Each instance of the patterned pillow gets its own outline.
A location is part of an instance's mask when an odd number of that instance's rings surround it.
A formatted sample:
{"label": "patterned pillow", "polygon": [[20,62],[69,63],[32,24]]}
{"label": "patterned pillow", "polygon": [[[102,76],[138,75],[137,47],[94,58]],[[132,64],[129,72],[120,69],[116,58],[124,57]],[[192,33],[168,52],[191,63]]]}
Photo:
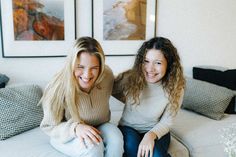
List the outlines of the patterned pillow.
{"label": "patterned pillow", "polygon": [[231,100],[234,95],[233,91],[227,88],[223,87],[203,81],[198,80],[190,78],[186,78],[186,87],[183,102],[182,108],[188,109],[196,112],[216,120],[220,120],[224,115],[224,112]]}
{"label": "patterned pillow", "polygon": [[42,91],[38,86],[34,85],[23,85],[25,86],[20,85],[22,86],[8,87],[0,89],[0,140],[3,140],[31,129],[37,127],[40,123],[43,117],[43,114],[42,107],[37,105],[42,95]]}
{"label": "patterned pillow", "polygon": [[7,83],[8,83],[9,79],[9,77],[5,75],[0,73],[0,88],[4,88]]}
{"label": "patterned pillow", "polygon": [[[204,81],[228,88],[236,91],[236,69],[228,69],[223,67],[213,66],[195,66],[197,67],[193,67],[193,78],[196,79]],[[231,100],[226,110],[225,109],[225,113],[234,114],[236,114],[236,103],[235,98],[236,100],[236,93],[235,95]]]}

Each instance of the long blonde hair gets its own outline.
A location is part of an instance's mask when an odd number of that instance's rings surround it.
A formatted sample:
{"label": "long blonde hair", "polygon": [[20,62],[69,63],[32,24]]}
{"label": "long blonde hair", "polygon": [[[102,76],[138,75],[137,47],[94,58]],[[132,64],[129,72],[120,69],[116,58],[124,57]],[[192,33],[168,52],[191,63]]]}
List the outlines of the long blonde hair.
{"label": "long blonde hair", "polygon": [[74,74],[74,70],[76,62],[80,53],[82,52],[86,52],[96,56],[99,60],[100,64],[100,73],[95,83],[96,85],[100,82],[102,78],[102,74],[104,70],[104,61],[105,63],[104,53],[100,44],[94,39],[90,37],[82,37],[76,40],[70,55],[67,56],[66,62],[63,68],[56,74],[52,80],[46,87],[42,98],[40,102],[44,105],[50,105],[51,110],[54,118],[57,123],[59,123],[63,118],[63,113],[65,108],[67,108],[71,116],[74,121],[81,121],[78,108],[78,93],[80,89]]}
{"label": "long blonde hair", "polygon": [[183,74],[183,69],[180,62],[180,58],[178,54],[177,50],[173,45],[169,39],[161,37],[154,37],[148,41],[144,42],[138,51],[132,69],[126,71],[118,75],[115,80],[115,84],[119,82],[126,77],[126,80],[120,85],[123,91],[123,98],[120,100],[126,101],[127,97],[131,97],[133,100],[133,104],[139,103],[139,99],[140,93],[147,84],[143,72],[143,64],[146,54],[148,50],[153,49],[160,50],[163,54],[167,61],[167,70],[165,75],[162,79],[162,85],[164,90],[168,93],[169,97],[169,103],[172,105],[168,108],[173,112],[171,113],[176,113],[181,104],[179,102],[181,95],[185,86],[185,80]]}

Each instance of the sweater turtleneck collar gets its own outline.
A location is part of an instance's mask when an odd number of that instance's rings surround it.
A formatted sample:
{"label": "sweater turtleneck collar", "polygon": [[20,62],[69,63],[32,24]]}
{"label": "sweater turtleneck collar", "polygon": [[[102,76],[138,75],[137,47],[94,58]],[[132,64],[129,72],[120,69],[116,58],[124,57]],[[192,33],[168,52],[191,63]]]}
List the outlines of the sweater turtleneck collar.
{"label": "sweater turtleneck collar", "polygon": [[150,87],[157,87],[161,86],[162,82],[161,84],[161,81],[159,81],[155,83],[149,83],[148,81],[147,86]]}

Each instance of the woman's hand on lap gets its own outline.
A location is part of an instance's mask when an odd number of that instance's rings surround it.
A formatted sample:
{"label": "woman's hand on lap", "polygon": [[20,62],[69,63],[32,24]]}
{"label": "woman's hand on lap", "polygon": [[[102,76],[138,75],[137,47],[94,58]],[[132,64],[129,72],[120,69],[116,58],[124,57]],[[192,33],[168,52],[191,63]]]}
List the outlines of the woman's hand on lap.
{"label": "woman's hand on lap", "polygon": [[92,126],[84,124],[78,124],[75,129],[75,133],[76,135],[86,148],[86,145],[84,144],[99,144],[102,140],[101,135],[100,137],[101,132],[99,130]]}
{"label": "woman's hand on lap", "polygon": [[[157,136],[154,132],[150,131],[146,133],[143,138],[139,145],[137,157],[151,157],[153,156],[153,150],[155,142],[154,142],[157,137]],[[150,156],[149,155],[150,153]]]}

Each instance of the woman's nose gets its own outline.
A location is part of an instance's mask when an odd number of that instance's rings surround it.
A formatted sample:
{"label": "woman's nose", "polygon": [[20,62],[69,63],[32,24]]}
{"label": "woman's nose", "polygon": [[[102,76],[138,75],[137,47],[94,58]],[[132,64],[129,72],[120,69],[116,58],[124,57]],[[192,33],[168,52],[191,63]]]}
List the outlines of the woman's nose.
{"label": "woman's nose", "polygon": [[91,71],[89,69],[85,69],[83,73],[84,77],[89,78],[91,77]]}
{"label": "woman's nose", "polygon": [[146,70],[147,72],[151,72],[154,71],[154,64],[153,63],[149,63],[148,65],[147,63]]}

